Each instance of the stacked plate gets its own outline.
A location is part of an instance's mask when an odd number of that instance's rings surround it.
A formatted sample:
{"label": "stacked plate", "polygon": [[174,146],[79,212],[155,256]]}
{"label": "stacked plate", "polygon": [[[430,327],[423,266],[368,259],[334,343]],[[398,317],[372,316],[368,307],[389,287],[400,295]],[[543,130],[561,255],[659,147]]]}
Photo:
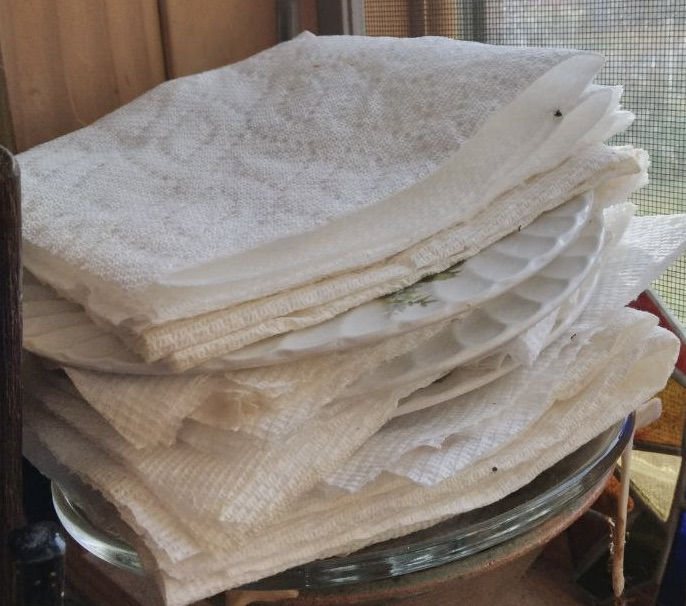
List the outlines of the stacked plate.
{"label": "stacked plate", "polygon": [[316,38],[308,34],[234,66],[166,84],[86,129],[21,155],[26,205],[25,319],[27,455],[44,471],[67,486],[76,476],[112,503],[168,605],[181,605],[302,563],[410,532],[502,498],[634,411],[665,383],[676,353],[677,343],[648,316],[622,308],[685,247],[686,216],[636,219],[626,197],[645,180],[646,157],[639,149],[606,147],[601,141],[626,127],[632,117],[619,108],[619,90],[589,84],[602,62],[596,55],[575,51],[497,48],[440,39]]}

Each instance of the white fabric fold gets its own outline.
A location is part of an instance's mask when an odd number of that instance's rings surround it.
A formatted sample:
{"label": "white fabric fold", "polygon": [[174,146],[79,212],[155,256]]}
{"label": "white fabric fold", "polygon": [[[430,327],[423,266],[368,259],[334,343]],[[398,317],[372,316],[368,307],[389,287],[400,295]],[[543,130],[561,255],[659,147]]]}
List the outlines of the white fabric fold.
{"label": "white fabric fold", "polygon": [[[608,148],[600,146],[590,149],[572,158],[557,170],[545,174],[509,191],[493,205],[467,223],[446,229],[389,259],[358,271],[337,275],[301,288],[280,293],[266,299],[149,329],[136,339],[129,340],[129,345],[148,360],[159,360],[171,369],[184,370],[213,359],[222,359],[232,365],[233,357],[225,354],[275,335],[317,324],[356,306],[409,285],[427,275],[439,272],[470,256],[509,233],[529,223],[545,211],[560,205],[575,195],[611,181],[624,189],[622,177],[634,183],[637,175],[645,172],[647,159],[643,151],[626,148]],[[240,364],[240,350],[236,363]]]}
{"label": "white fabric fold", "polygon": [[35,373],[28,388],[33,395],[44,400],[52,413],[62,417],[140,476],[156,495],[165,500],[178,516],[190,516],[200,519],[217,519],[243,525],[266,518],[293,501],[295,497],[314,485],[337,465],[348,457],[389,419],[400,398],[425,385],[426,381],[408,384],[378,394],[335,402],[322,409],[307,422],[281,441],[264,444],[256,440],[228,442],[220,453],[197,451],[181,441],[169,447],[136,449],[120,437],[85,401],[66,392],[41,383]]}
{"label": "white fabric fold", "polygon": [[[157,444],[172,445],[185,419],[191,417],[203,424],[229,430],[242,430],[259,438],[286,436],[328,403],[345,395],[346,388],[364,376],[368,382],[377,368],[383,373],[382,364],[414,350],[442,330],[439,324],[373,346],[340,354],[329,354],[278,366],[212,375],[157,377],[115,375],[67,368],[68,374],[85,399],[103,415],[121,435],[137,447],[153,446]],[[662,259],[658,270],[663,271],[676,256],[686,226],[681,215],[663,218],[633,218],[631,227],[618,245],[618,256],[636,259],[632,272],[641,272],[650,259]],[[615,301],[616,294],[631,289],[624,299],[615,305],[625,304],[638,294],[636,283],[646,287],[647,282],[632,274],[625,268],[620,271],[611,263],[612,271],[622,277],[623,283],[613,283],[612,292],[601,291],[608,301]],[[195,443],[209,432],[191,424],[185,435]],[[627,220],[619,210],[619,217],[610,224]],[[421,378],[429,382],[433,377],[428,373]],[[227,443],[237,436],[227,435]]]}
{"label": "white fabric fold", "polygon": [[[131,289],[182,268],[231,256],[312,228],[381,199],[425,177],[477,131],[494,111],[506,105],[529,85],[565,59],[575,63],[561,69],[564,91],[547,93],[564,109],[573,106],[604,61],[600,56],[579,51],[501,48],[439,39],[385,40],[350,37],[319,38],[306,34],[236,65],[166,83],[89,127],[20,155],[29,202],[26,219],[29,240],[41,229],[40,246],[61,251],[68,263]],[[139,207],[124,233],[112,229],[110,243],[86,243],[67,251],[58,226],[49,231],[49,217],[37,217],[40,203],[64,204],[64,190],[78,186],[81,195],[70,201],[84,221],[90,220],[85,200],[95,193],[111,204],[124,198],[110,187],[123,177],[130,186],[125,195],[138,208],[142,199],[157,202],[183,185],[183,204],[195,213],[211,211],[211,222],[197,234],[180,234],[158,230],[160,207],[151,208],[152,222],[142,223]],[[235,216],[237,201],[223,213],[217,205],[223,185],[235,196],[249,199],[255,216],[282,209],[257,231],[249,218]],[[557,125],[552,112],[544,124],[531,105],[526,105],[531,118],[535,118],[539,140]],[[425,137],[412,131],[418,108],[430,98],[432,104],[423,108]],[[311,163],[309,179],[287,179],[305,160]],[[243,144],[243,157],[233,158],[225,150],[233,141]],[[120,247],[130,251],[127,258],[116,261],[125,270],[115,274],[113,264]],[[156,244],[154,257],[147,257],[141,231]],[[400,139],[391,133],[401,124],[413,135]],[[213,172],[206,164],[220,161],[230,170]],[[468,96],[464,103],[455,104],[454,91],[459,88]],[[230,212],[231,238],[219,219]],[[426,140],[431,142],[429,154],[414,155]],[[215,178],[198,191],[197,185],[209,173]],[[209,227],[217,229],[222,241],[204,231]],[[413,91],[413,103],[407,103],[408,83]],[[323,162],[335,157],[335,172]],[[85,257],[88,250],[100,251],[95,259]],[[150,167],[144,182],[134,179]],[[274,196],[276,183],[286,200]],[[317,199],[317,214],[311,210],[311,199]],[[406,112],[407,119],[400,123],[398,112]],[[321,137],[324,132],[333,130],[336,136]],[[268,187],[258,179],[267,173]],[[375,99],[367,94],[371,85],[375,90]],[[101,173],[94,173],[93,166],[103,165]],[[63,171],[59,176],[51,173],[57,166]],[[99,237],[96,224],[90,237]],[[281,122],[282,131],[275,128],[275,119]],[[66,215],[60,228],[72,220]],[[478,72],[468,66],[478,62]],[[352,149],[341,158],[347,144]]]}
{"label": "white fabric fold", "polygon": [[[616,330],[609,336],[579,333],[579,326],[574,326],[574,339],[567,333],[557,341],[558,345],[566,340],[571,343],[564,350],[540,357],[535,365],[485,386],[476,391],[418,413],[395,420],[380,430],[326,480],[328,484],[350,491],[357,491],[384,472],[390,472],[428,486],[435,485],[491,453],[495,452],[533,424],[556,402],[575,395],[561,394],[559,385],[568,385],[571,377],[580,385],[586,385],[602,374],[609,383],[614,371],[623,371],[614,366],[621,356],[622,364],[631,365],[646,354],[643,345],[656,322],[649,315],[641,323],[629,317],[621,330]],[[552,365],[557,372],[561,367],[566,375],[564,381],[552,372]],[[584,340],[583,357],[579,355]],[[632,350],[634,343],[643,344]]]}
{"label": "white fabric fold", "polygon": [[[225,352],[285,330],[293,330],[319,323],[368,300],[409,285],[427,274],[441,271],[498,239],[494,225],[506,223],[509,230],[515,230],[535,219],[541,211],[558,205],[589,187],[594,188],[598,209],[610,201],[614,201],[644,183],[647,160],[643,152],[629,148],[612,149],[600,146],[572,158],[553,174],[546,174],[508,192],[497,206],[477,215],[468,225],[445,229],[434,237],[379,265],[351,275],[336,276],[295,292],[289,291],[259,301],[150,329],[146,332],[147,346],[139,344],[151,358],[166,356],[153,365],[146,365],[132,352],[127,351],[117,337],[102,329],[93,348],[91,367],[97,369],[101,358],[106,369],[111,366],[110,357],[114,357],[125,372],[147,374],[167,372],[171,369],[193,369],[197,372],[221,370],[241,365],[244,348],[235,356],[222,356]],[[97,329],[87,326],[88,319],[82,316],[84,331],[61,331],[54,335],[55,342],[49,349],[58,350],[73,347],[75,338],[84,342],[82,349],[96,338]],[[297,298],[309,306],[316,300],[318,305],[289,315]],[[40,326],[30,326],[26,346],[32,347],[31,333],[42,330]],[[341,292],[362,286],[364,290],[336,299]],[[246,317],[255,325],[240,330],[241,323]],[[269,352],[269,342],[257,346]],[[41,354],[46,348],[39,348],[35,352]]]}

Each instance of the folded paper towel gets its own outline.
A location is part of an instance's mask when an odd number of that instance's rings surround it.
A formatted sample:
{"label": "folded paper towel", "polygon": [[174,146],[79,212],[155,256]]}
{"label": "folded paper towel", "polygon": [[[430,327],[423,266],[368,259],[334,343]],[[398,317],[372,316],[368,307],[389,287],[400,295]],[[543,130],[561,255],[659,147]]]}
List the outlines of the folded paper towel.
{"label": "folded paper towel", "polygon": [[[112,425],[123,437],[138,447],[173,443],[186,418],[191,417],[205,424],[233,430],[244,428],[257,437],[284,436],[328,403],[344,395],[346,388],[365,375],[369,377],[385,362],[412,351],[441,331],[442,325],[437,325],[360,350],[328,355],[261,369],[249,369],[213,375],[158,377],[116,375],[73,369],[66,370],[81,393]],[[621,206],[608,210],[610,231],[618,237],[626,227],[624,236],[610,252],[607,271],[603,271],[603,283],[612,285],[599,291],[599,295],[616,308],[625,305],[649,284],[650,278],[662,272],[683,248],[682,239],[686,229],[683,216],[651,217],[635,217],[627,229],[625,224],[630,212],[629,208]],[[430,382],[431,374],[422,377]],[[626,264],[630,258],[633,262],[629,268]]]}
{"label": "folded paper towel", "polygon": [[[24,175],[27,267],[70,301],[56,300],[34,285],[36,318],[56,317],[53,348],[61,338],[98,342],[94,355],[121,355],[132,376],[68,367],[51,373],[27,363],[27,454],[48,472],[63,465],[115,505],[169,605],[180,605],[298,564],[398,536],[503,497],[641,405],[666,382],[679,344],[646,313],[621,308],[684,249],[685,216],[628,219],[627,206],[613,207],[646,181],[647,156],[640,149],[607,147],[602,142],[631,123],[632,115],[619,109],[620,89],[590,84],[603,59],[585,51],[496,47],[431,38],[404,40],[345,37],[319,38],[307,34],[233,66],[170,82],[85,129],[19,156]],[[510,372],[480,387],[390,422],[398,406],[451,368],[445,359],[419,373],[370,388],[364,377],[398,368],[446,328],[438,322],[361,348],[284,362],[261,355],[272,337],[315,324],[449,267],[581,193],[592,191],[596,211],[627,230],[599,265],[598,283],[590,274],[568,305],[569,320],[558,306],[499,353]]]}
{"label": "folded paper towel", "polygon": [[[127,440],[139,447],[173,443],[184,419],[191,417],[227,429],[235,430],[257,424],[260,418],[272,416],[268,423],[272,431],[283,434],[327,404],[342,394],[347,387],[361,376],[371,372],[385,362],[405,353],[441,331],[445,324],[439,323],[365,348],[341,353],[334,353],[275,366],[206,375],[153,376],[129,376],[66,368],[68,374],[78,390]],[[278,413],[285,408],[291,408],[286,417]]]}
{"label": "folded paper towel", "polygon": [[[677,353],[678,341],[666,331],[654,327],[655,318],[630,310],[619,311],[614,320],[597,332],[605,339],[627,333],[640,334],[636,327],[651,324],[647,334],[627,347],[599,373],[592,373],[584,381],[567,367],[570,359],[560,358],[545,369],[560,378],[557,401],[532,426],[502,448],[451,475],[430,489],[400,476],[382,476],[358,492],[324,499],[315,492],[294,503],[273,522],[242,536],[228,525],[218,534],[216,525],[210,525],[212,532],[202,532],[198,519],[187,515],[169,517],[167,501],[155,498],[132,470],[119,465],[97,446],[44,411],[40,405],[28,406],[28,424],[61,462],[101,490],[120,508],[121,516],[140,532],[155,565],[163,569],[156,574],[168,603],[179,605],[313,559],[343,552],[427,526],[455,513],[490,503],[530,481],[534,476],[639,406],[664,384]],[[442,464],[456,465],[454,460],[444,456]],[[584,345],[577,353],[585,355]]]}
{"label": "folded paper towel", "polygon": [[[334,310],[319,309],[312,322],[399,287],[437,269],[417,258],[357,276],[360,269],[385,261],[452,226],[464,225],[510,190],[534,176],[552,172],[572,156],[582,155],[631,122],[631,115],[618,109],[619,89],[589,85],[603,61],[598,55],[579,51],[498,47],[433,38],[402,40],[347,37],[318,38],[307,34],[236,65],[167,83],[85,129],[19,155],[24,178],[27,268],[116,330],[149,361],[167,357],[172,368],[188,368],[259,339],[303,325],[289,315],[339,300]],[[568,171],[556,186],[560,204],[576,189],[589,189],[593,174],[602,168],[596,161],[581,181]],[[194,331],[173,322],[224,309],[208,333],[205,317]],[[523,222],[504,224],[496,212],[487,235],[497,239]],[[545,209],[542,199],[529,221]],[[269,297],[289,292],[276,305]],[[153,328],[171,322],[160,336]],[[313,284],[337,274],[331,283]],[[216,324],[226,327],[219,340]]]}
{"label": "folded paper towel", "polygon": [[[424,274],[415,272],[399,279],[399,275],[420,263],[433,273],[441,271],[457,261],[470,256],[500,237],[494,226],[506,224],[513,231],[537,218],[542,209],[553,207],[565,201],[565,196],[574,194],[579,183],[593,188],[596,211],[621,199],[645,180],[646,159],[644,153],[630,148],[615,149],[599,146],[572,158],[556,171],[531,180],[502,196],[497,205],[474,217],[468,224],[442,230],[428,242],[421,243],[385,262],[354,274],[331,277],[299,291],[309,307],[294,314],[269,320],[269,314],[282,314],[292,308],[281,309],[280,304],[290,305],[296,293],[290,291],[256,302],[151,329],[145,333],[158,345],[148,353],[154,357],[167,356],[156,363],[148,364],[123,346],[121,340],[104,329],[98,330],[88,318],[66,302],[53,303],[60,315],[53,333],[47,339],[41,335],[48,327],[41,323],[41,316],[50,310],[39,287],[27,285],[29,300],[26,346],[37,354],[52,357],[73,366],[68,352],[73,349],[79,362],[91,368],[123,373],[146,374],[170,373],[170,368],[187,369],[197,372],[210,372],[235,368],[269,359],[270,341],[257,344],[252,349],[244,347],[233,355],[221,355],[254,339],[268,337],[276,332],[301,328],[321,322],[369,299],[411,284]],[[382,282],[376,286],[339,299],[329,300],[350,286],[349,282],[359,282],[364,274]],[[256,325],[240,331],[233,317],[249,316]],[[312,301],[329,301],[312,307]]]}
{"label": "folded paper towel", "polygon": [[[230,445],[221,453],[212,454],[196,452],[186,444],[139,450],[126,443],[95,411],[69,393],[55,394],[48,385],[43,388],[39,376],[27,382],[32,392],[45,401],[53,413],[63,417],[137,473],[150,488],[176,509],[178,515],[191,515],[196,518],[232,520],[239,525],[266,519],[337,467],[338,478],[346,477],[346,466],[352,469],[369,460],[381,469],[399,459],[389,453],[400,447],[404,452],[414,441],[403,435],[389,448],[375,445],[393,435],[393,424],[369,440],[389,417],[402,392],[397,389],[384,394],[339,401],[322,408],[317,415],[282,442],[267,444],[252,442]],[[636,217],[610,256],[599,286],[581,317],[568,331],[576,337],[561,337],[542,354],[537,363],[476,392],[463,396],[464,401],[481,403],[482,396],[504,403],[517,402],[516,393],[534,409],[535,397],[549,398],[551,393],[561,393],[561,388],[544,389],[546,382],[572,374],[569,370],[578,358],[587,361],[593,348],[584,340],[596,334],[612,315],[646,286],[685,245],[683,238],[686,216]],[[433,444],[442,443],[451,424],[445,423],[440,431],[422,431],[421,423],[400,422],[424,444],[427,438]],[[613,364],[619,355],[604,342],[586,374],[595,375],[603,364]],[[503,385],[508,398],[493,396],[489,390],[498,389]],[[566,366],[554,372],[540,361]],[[424,420],[432,417],[431,411],[422,411]],[[554,354],[565,345],[566,356]],[[419,385],[409,385],[402,390],[414,391]],[[311,452],[320,453],[314,465]],[[587,348],[583,357],[578,352],[582,345]],[[330,438],[332,432],[339,436],[333,443]],[[350,455],[366,442],[351,460]],[[339,479],[338,484],[353,487]]]}

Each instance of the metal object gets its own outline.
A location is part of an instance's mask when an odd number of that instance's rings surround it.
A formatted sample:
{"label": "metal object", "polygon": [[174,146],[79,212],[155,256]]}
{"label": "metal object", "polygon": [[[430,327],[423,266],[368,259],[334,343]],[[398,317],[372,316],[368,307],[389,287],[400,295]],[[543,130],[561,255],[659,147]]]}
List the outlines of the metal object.
{"label": "metal object", "polygon": [[295,37],[302,31],[299,6],[299,0],[277,0],[277,38],[279,42],[287,41]]}
{"label": "metal object", "polygon": [[64,590],[64,562],[65,542],[56,524],[36,524],[25,527],[22,509],[22,452],[21,365],[22,326],[21,305],[21,214],[19,172],[15,159],[9,151],[0,146],[0,286],[0,565],[0,604],[8,606],[61,606]]}
{"label": "metal object", "polygon": [[64,598],[65,574],[64,566],[66,543],[57,524],[49,522],[31,524],[10,533],[9,542],[16,562],[17,584],[17,603],[21,606],[61,606]]}

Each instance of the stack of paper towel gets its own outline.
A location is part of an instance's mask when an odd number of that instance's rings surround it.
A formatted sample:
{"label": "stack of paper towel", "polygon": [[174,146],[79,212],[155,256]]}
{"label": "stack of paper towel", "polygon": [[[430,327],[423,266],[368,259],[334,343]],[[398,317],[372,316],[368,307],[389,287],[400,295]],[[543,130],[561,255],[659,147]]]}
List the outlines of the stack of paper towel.
{"label": "stack of paper towel", "polygon": [[25,348],[41,357],[26,363],[27,455],[48,470],[47,454],[115,505],[169,605],[180,605],[302,563],[426,527],[448,516],[493,502],[516,489],[635,409],[664,385],[679,345],[647,315],[624,307],[686,247],[686,216],[635,218],[626,196],[646,182],[645,152],[603,143],[630,125],[632,114],[620,109],[620,89],[591,83],[604,60],[596,54],[569,50],[498,47],[440,39],[320,38],[306,34],[238,64],[166,83],[87,128],[20,155],[25,206]]}

